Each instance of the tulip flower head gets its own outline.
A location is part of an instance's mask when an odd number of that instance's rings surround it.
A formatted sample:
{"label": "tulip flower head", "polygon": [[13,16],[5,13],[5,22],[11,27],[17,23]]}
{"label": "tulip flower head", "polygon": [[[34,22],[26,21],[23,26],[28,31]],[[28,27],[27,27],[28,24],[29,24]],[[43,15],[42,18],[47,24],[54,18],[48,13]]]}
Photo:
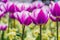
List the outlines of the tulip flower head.
{"label": "tulip flower head", "polygon": [[0,5],[0,18],[4,16],[6,12],[5,4],[1,2]]}
{"label": "tulip flower head", "polygon": [[19,8],[20,12],[24,10],[27,11],[31,11],[31,6],[30,5],[32,4],[28,3],[18,3],[17,6]]}
{"label": "tulip flower head", "polygon": [[31,13],[31,17],[32,19],[34,24],[43,24],[47,23],[49,17],[48,14],[47,9],[46,11],[45,7],[44,7],[40,9],[37,9],[33,10],[32,15]]}
{"label": "tulip flower head", "polygon": [[29,25],[32,21],[30,16],[29,15],[30,12],[26,11],[22,11],[21,13],[19,12],[14,13],[15,18],[22,24],[25,25]]}
{"label": "tulip flower head", "polygon": [[31,6],[32,10],[37,9],[35,8],[40,8],[44,6],[44,3],[40,1],[37,1],[33,2]]}
{"label": "tulip flower head", "polygon": [[60,3],[59,5],[60,2],[60,1],[59,1],[55,3],[52,1],[51,2],[50,6],[49,4],[50,10],[50,18],[51,20],[57,22],[55,21],[60,21]]}
{"label": "tulip flower head", "polygon": [[51,12],[51,14],[56,17],[59,17],[60,15],[60,1],[59,1],[55,3],[53,2],[51,2],[50,7],[49,5]]}
{"label": "tulip flower head", "polygon": [[55,22],[58,20],[59,22],[60,20],[60,18],[57,18],[51,14],[49,15],[51,20]]}
{"label": "tulip flower head", "polygon": [[6,7],[8,13],[9,11],[10,14],[10,18],[14,18],[14,14],[13,16],[14,12],[15,12],[19,11],[15,3],[11,2],[8,2],[7,5],[7,9]]}
{"label": "tulip flower head", "polygon": [[5,3],[9,1],[7,0],[0,0]]}
{"label": "tulip flower head", "polygon": [[7,25],[5,24],[0,24],[0,30],[5,31],[7,29]]}

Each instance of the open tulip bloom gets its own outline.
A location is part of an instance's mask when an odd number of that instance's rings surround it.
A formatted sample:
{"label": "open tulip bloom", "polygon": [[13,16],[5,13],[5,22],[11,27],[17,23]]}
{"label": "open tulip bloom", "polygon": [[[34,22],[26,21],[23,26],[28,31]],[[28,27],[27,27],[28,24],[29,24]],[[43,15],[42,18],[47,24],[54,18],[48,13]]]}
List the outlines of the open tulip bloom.
{"label": "open tulip bloom", "polygon": [[14,15],[17,20],[22,24],[23,29],[21,30],[23,30],[22,33],[22,40],[24,40],[24,39],[23,36],[24,38],[24,34],[25,24],[26,26],[30,24],[31,24],[32,21],[30,15],[29,16],[30,12],[26,11],[21,11],[23,12],[15,12]]}
{"label": "open tulip bloom", "polygon": [[[52,15],[51,17],[51,19],[55,19],[53,21],[56,21],[56,26],[57,26],[57,40],[58,40],[58,21],[60,21],[60,1],[54,3],[54,2],[51,2],[51,4],[49,6],[50,7],[50,10]],[[52,17],[52,16],[54,16]],[[53,17],[54,17],[54,18]]]}
{"label": "open tulip bloom", "polygon": [[42,7],[44,8],[38,9],[33,10],[32,14],[30,14],[32,19],[33,23],[37,25],[40,25],[40,40],[42,40],[41,37],[41,27],[42,25],[47,23],[49,17],[48,12],[45,8],[46,7]]}

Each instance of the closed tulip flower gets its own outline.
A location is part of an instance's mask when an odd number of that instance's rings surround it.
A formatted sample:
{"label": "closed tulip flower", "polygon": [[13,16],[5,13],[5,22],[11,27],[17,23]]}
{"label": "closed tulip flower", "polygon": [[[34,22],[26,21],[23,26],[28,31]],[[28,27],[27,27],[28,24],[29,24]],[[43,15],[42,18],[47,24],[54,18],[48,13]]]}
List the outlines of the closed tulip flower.
{"label": "closed tulip flower", "polygon": [[34,24],[46,24],[48,20],[48,11],[46,9],[42,8],[41,9],[37,9],[33,10],[32,15],[31,13],[31,17],[32,19]]}
{"label": "closed tulip flower", "polygon": [[49,16],[52,21],[56,22],[57,20],[60,21],[60,18],[57,18],[51,14]]}
{"label": "closed tulip flower", "polygon": [[7,12],[9,12],[10,16],[10,18],[14,18],[14,14],[13,16],[14,12],[20,11],[18,9],[18,8],[15,3],[11,2],[6,3],[7,6],[6,7]]}
{"label": "closed tulip flower", "polygon": [[57,30],[57,40],[58,40],[58,21],[60,21],[60,1],[56,2],[55,3],[53,2],[52,1],[50,5],[49,5],[52,16],[50,14],[51,17],[50,18],[54,21],[56,22]]}
{"label": "closed tulip flower", "polygon": [[15,18],[22,24],[24,25],[28,25],[32,22],[30,17],[29,14],[31,12],[25,11],[20,12],[22,13],[18,12],[14,13]]}
{"label": "closed tulip flower", "polygon": [[4,32],[7,28],[7,24],[0,24],[0,29],[2,32],[1,36],[1,40],[4,40]]}
{"label": "closed tulip flower", "polygon": [[5,16],[6,12],[5,4],[1,2],[0,5],[0,18],[4,16]]}
{"label": "closed tulip flower", "polygon": [[[32,14],[30,14],[32,19],[33,23],[40,26],[40,40],[42,40],[42,34],[41,32],[42,30],[41,31],[42,27],[41,28],[42,25],[47,23],[49,17],[48,12],[46,7],[42,7],[41,9],[37,9],[33,10]],[[46,9],[45,10],[45,8],[46,8]]]}
{"label": "closed tulip flower", "polygon": [[30,24],[31,24],[32,21],[30,15],[29,16],[30,12],[26,11],[22,11],[21,13],[19,12],[14,13],[15,18],[22,24],[22,40],[24,40],[24,36],[25,24],[26,26]]}
{"label": "closed tulip flower", "polygon": [[55,2],[51,2],[50,7],[49,5],[51,12],[51,14],[56,17],[59,17],[60,15],[60,1],[57,2],[53,3]]}
{"label": "closed tulip flower", "polygon": [[7,25],[5,24],[0,24],[0,30],[5,31],[7,29]]}

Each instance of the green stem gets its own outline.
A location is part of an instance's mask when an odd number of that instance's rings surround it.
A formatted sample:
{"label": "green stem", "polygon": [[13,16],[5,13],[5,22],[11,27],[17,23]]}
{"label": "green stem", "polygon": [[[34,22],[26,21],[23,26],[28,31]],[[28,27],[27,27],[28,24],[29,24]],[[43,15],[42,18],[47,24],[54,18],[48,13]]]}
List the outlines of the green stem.
{"label": "green stem", "polygon": [[58,21],[56,21],[57,31],[57,40],[58,40]]}
{"label": "green stem", "polygon": [[1,22],[1,17],[0,19],[0,24]]}
{"label": "green stem", "polygon": [[4,31],[2,31],[1,40],[4,40]]}
{"label": "green stem", "polygon": [[8,33],[9,33],[10,21],[10,17],[8,20]]}
{"label": "green stem", "polygon": [[24,35],[25,25],[22,25],[22,40],[24,40]]}
{"label": "green stem", "polygon": [[16,28],[15,25],[15,18],[14,21],[14,28]]}
{"label": "green stem", "polygon": [[42,40],[42,31],[41,28],[42,30],[42,25],[40,25],[40,40]]}
{"label": "green stem", "polygon": [[[51,25],[52,21],[50,21],[49,26],[51,32],[52,34],[52,30]],[[49,37],[49,40],[51,40],[51,37]]]}

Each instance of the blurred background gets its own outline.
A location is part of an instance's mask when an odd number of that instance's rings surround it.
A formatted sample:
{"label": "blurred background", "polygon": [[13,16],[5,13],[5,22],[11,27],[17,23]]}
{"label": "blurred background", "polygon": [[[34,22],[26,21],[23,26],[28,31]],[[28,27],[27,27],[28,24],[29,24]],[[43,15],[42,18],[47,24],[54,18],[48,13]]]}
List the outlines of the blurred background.
{"label": "blurred background", "polygon": [[58,0],[9,0],[12,1],[24,2],[28,2],[39,1],[44,1],[42,2],[46,1],[44,2],[49,1],[47,2],[52,1],[60,1]]}

